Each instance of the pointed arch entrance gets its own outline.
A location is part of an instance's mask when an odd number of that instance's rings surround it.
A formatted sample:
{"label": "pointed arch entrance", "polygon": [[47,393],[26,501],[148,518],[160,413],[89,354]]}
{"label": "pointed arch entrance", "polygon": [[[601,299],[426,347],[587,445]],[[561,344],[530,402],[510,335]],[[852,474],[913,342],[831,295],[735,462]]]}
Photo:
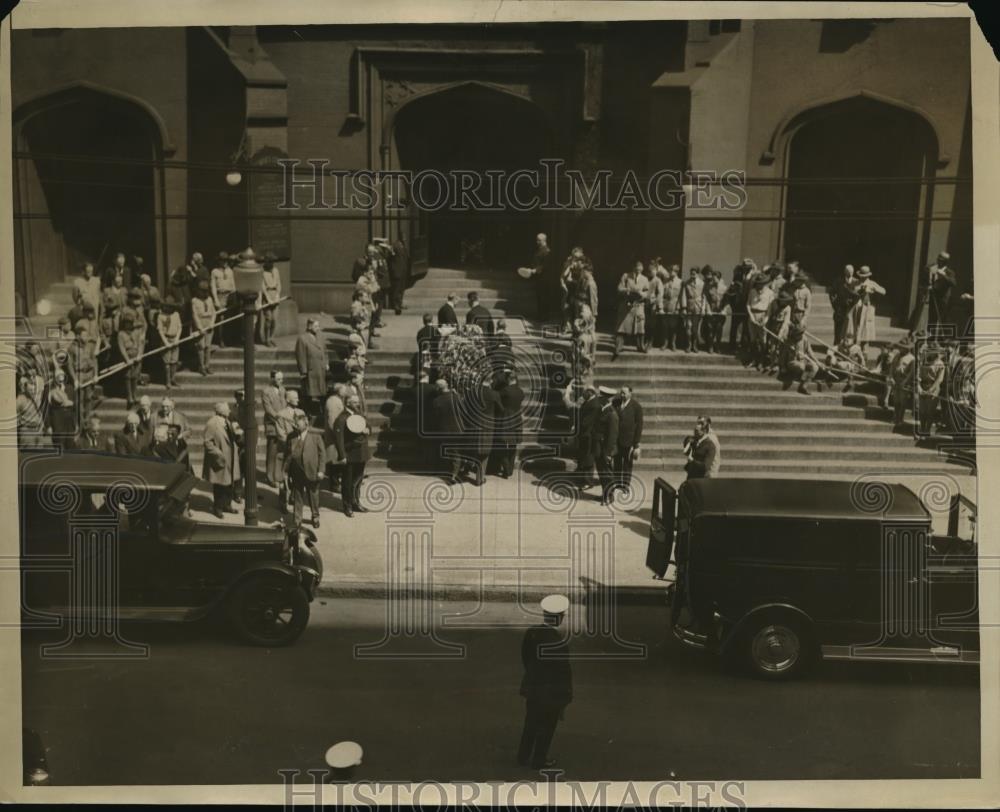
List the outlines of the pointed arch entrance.
{"label": "pointed arch entrance", "polygon": [[161,262],[164,239],[156,225],[162,187],[162,160],[165,143],[162,121],[136,101],[88,86],[82,85],[61,90],[21,106],[14,115],[15,179],[15,233],[18,289],[29,307],[51,284],[60,282],[85,260],[109,264],[118,250],[143,257],[152,273]]}
{"label": "pointed arch entrance", "polygon": [[[455,170],[512,172],[519,169],[539,170],[541,159],[553,156],[553,138],[551,125],[541,108],[529,99],[473,81],[413,98],[400,108],[391,123],[391,140],[401,168],[412,173],[432,169],[445,173]],[[418,257],[426,241],[426,259],[432,266],[511,267],[522,263],[531,250],[534,236],[544,223],[544,214],[537,211],[521,212],[508,205],[497,211],[462,211],[448,204],[437,212],[412,212],[417,219],[412,241],[414,257]],[[527,196],[533,187],[525,184],[522,192]]]}
{"label": "pointed arch entrance", "polygon": [[784,130],[787,141],[783,257],[798,260],[821,284],[833,281],[845,264],[870,265],[876,279],[887,289],[886,309],[904,317],[911,301],[916,270],[926,261],[929,227],[924,217],[931,209],[932,184],[938,159],[938,142],[933,128],[923,115],[903,107],[863,94],[809,109],[792,119]]}

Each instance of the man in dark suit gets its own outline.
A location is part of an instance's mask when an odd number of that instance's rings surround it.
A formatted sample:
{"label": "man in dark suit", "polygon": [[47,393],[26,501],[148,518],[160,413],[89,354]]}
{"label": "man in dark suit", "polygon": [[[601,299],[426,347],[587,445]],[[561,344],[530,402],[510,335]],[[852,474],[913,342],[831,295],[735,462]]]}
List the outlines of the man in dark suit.
{"label": "man in dark suit", "polygon": [[513,475],[518,448],[523,436],[523,421],[522,408],[525,395],[520,386],[515,372],[511,370],[505,373],[501,373],[498,393],[501,406],[501,423],[499,427],[500,467],[499,475],[505,479]]}
{"label": "man in dark suit", "polygon": [[432,315],[428,313],[423,315],[423,325],[416,335],[417,343],[416,371],[419,375],[420,370],[436,363],[438,349],[440,338],[440,331],[434,326]]}
{"label": "man in dark suit", "polygon": [[296,362],[302,379],[302,394],[305,399],[304,405],[308,414],[316,415],[327,392],[326,380],[329,369],[329,360],[326,348],[325,340],[321,334],[319,321],[313,317],[307,320],[306,331],[298,337],[295,347]]}
{"label": "man in dark suit", "polygon": [[938,254],[936,263],[928,268],[928,301],[929,305],[928,324],[928,332],[932,334],[939,332],[942,324],[947,323],[948,319],[952,294],[957,282],[955,272],[950,266],[950,255],[943,251]]}
{"label": "man in dark suit", "polygon": [[396,314],[398,315],[407,307],[403,304],[404,294],[409,281],[410,267],[410,259],[408,250],[401,235],[392,243],[389,264],[389,272],[391,283],[391,302]]}
{"label": "man in dark suit", "polygon": [[371,430],[366,425],[362,433],[355,433],[347,428],[347,419],[354,415],[362,415],[360,398],[355,394],[350,394],[345,401],[345,408],[334,422],[334,442],[339,461],[345,463],[341,479],[343,512],[348,518],[353,517],[353,511],[368,512],[367,508],[360,504],[358,497],[358,491],[370,453],[368,438]]}
{"label": "man in dark suit", "polygon": [[506,323],[504,319],[498,319],[495,324],[495,328],[489,348],[490,361],[493,369],[500,372],[514,368],[516,361],[513,350],[513,342],[506,330]]}
{"label": "man in dark suit", "polygon": [[643,425],[643,413],[641,405],[633,398],[631,386],[623,385],[620,389],[617,405],[619,424],[617,447],[614,461],[616,478],[620,489],[624,492],[630,491],[634,461],[638,457]]}
{"label": "man in dark suit", "polygon": [[[442,461],[446,459],[445,453],[449,445],[461,440],[462,436],[462,426],[459,414],[459,405],[456,394],[451,390],[446,380],[442,378],[435,383],[439,394],[433,400],[431,409],[434,429],[439,441],[438,448],[438,456]],[[446,460],[449,472],[445,478],[449,485],[457,484],[462,464],[461,456],[456,455]]]}
{"label": "man in dark suit", "polygon": [[543,623],[528,629],[523,637],[521,655],[524,672],[519,693],[526,699],[524,726],[519,745],[517,759],[519,764],[538,770],[554,766],[555,761],[548,758],[548,750],[559,720],[563,717],[564,709],[572,700],[572,674],[568,641],[557,629],[570,605],[568,599],[561,595],[551,595],[542,600]]}
{"label": "man in dark suit", "polygon": [[492,316],[489,310],[480,303],[478,292],[470,292],[468,295],[469,309],[466,315],[466,325],[478,325],[482,329],[484,336],[493,336],[494,330]]}
{"label": "man in dark suit", "polygon": [[503,412],[502,402],[497,391],[483,381],[478,393],[473,397],[471,405],[474,410],[474,428],[476,439],[476,452],[477,460],[474,483],[478,487],[484,485],[486,472],[497,435],[497,423]]}
{"label": "man in dark suit", "polygon": [[597,482],[594,476],[595,470],[594,438],[603,405],[594,388],[589,386],[584,388],[582,399],[579,405],[577,428],[577,461],[576,472],[580,478],[580,488],[584,491],[596,486]]}
{"label": "man in dark suit", "polygon": [[438,326],[457,326],[459,322],[455,308],[455,304],[457,300],[455,293],[449,293],[445,302],[438,311],[437,316],[437,320]]}
{"label": "man in dark suit", "polygon": [[437,388],[430,380],[429,372],[425,369],[420,369],[417,374],[417,379],[413,387],[413,395],[412,406],[417,435],[418,453],[428,473],[433,470],[432,463],[436,450],[434,439],[434,419],[432,411],[432,404],[438,392]]}
{"label": "man in dark suit", "polygon": [[300,412],[296,417],[296,431],[288,438],[284,464],[284,470],[293,492],[293,515],[296,526],[301,524],[303,517],[303,505],[306,497],[309,501],[313,528],[319,528],[319,486],[326,467],[325,450],[322,433],[315,429],[310,429],[308,417]]}
{"label": "man in dark suit", "polygon": [[76,449],[107,452],[115,452],[115,441],[105,432],[101,430],[101,421],[98,416],[92,415],[88,419],[84,430],[76,442]]}
{"label": "man in dark suit", "polygon": [[139,430],[140,418],[135,412],[129,412],[126,416],[126,421],[122,431],[117,434],[114,439],[115,453],[122,455],[142,456],[147,454],[149,445]]}
{"label": "man in dark suit", "polygon": [[601,407],[592,436],[592,445],[594,458],[601,486],[601,505],[613,504],[616,485],[613,460],[618,448],[619,418],[612,401],[616,393],[612,388],[601,386],[599,390]]}

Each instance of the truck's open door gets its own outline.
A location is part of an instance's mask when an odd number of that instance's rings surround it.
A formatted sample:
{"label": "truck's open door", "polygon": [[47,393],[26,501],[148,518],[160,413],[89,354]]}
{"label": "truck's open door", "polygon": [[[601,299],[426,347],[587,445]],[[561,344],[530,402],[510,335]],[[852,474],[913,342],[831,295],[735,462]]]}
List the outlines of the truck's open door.
{"label": "truck's open door", "polygon": [[677,496],[675,489],[661,478],[657,477],[654,483],[652,510],[649,541],[647,549],[646,565],[657,578],[663,578],[669,566],[673,551],[675,531],[675,519]]}

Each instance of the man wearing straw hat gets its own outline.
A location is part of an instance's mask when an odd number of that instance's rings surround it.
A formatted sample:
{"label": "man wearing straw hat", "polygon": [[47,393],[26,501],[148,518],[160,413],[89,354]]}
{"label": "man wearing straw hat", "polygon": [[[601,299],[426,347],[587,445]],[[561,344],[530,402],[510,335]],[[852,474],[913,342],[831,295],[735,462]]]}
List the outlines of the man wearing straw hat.
{"label": "man wearing straw hat", "polygon": [[520,765],[539,770],[553,766],[556,762],[547,755],[558,722],[563,716],[565,707],[572,702],[572,678],[568,642],[558,629],[570,604],[564,595],[549,595],[541,601],[544,623],[529,628],[523,637],[521,655],[524,673],[519,692],[526,700],[524,725],[518,749],[517,760]]}

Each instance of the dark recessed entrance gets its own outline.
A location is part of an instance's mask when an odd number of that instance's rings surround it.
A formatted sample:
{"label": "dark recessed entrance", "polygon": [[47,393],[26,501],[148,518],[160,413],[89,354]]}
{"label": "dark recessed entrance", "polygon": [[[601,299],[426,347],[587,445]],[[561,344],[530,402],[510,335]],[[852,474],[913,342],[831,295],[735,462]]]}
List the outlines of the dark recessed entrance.
{"label": "dark recessed entrance", "polygon": [[[394,131],[401,168],[414,173],[424,169],[435,169],[446,173],[451,170],[502,170],[509,173],[517,169],[538,169],[540,158],[549,157],[550,137],[549,128],[540,109],[527,100],[480,85],[469,84],[430,95],[410,103],[399,112]],[[508,208],[501,212],[457,211],[450,206],[427,215],[429,264],[450,267],[509,267],[522,263],[532,250],[534,237],[543,222],[538,212],[521,212]],[[520,187],[527,197],[534,187],[527,183]],[[432,197],[436,187],[432,184],[426,188]]]}
{"label": "dark recessed entrance", "polygon": [[859,96],[810,111],[795,126],[789,150],[784,252],[785,259],[796,259],[821,283],[828,284],[839,274],[844,264],[870,265],[875,278],[887,289],[886,309],[906,314],[914,263],[922,251],[923,230],[919,226],[922,179],[932,175],[937,148],[932,129],[921,116],[886,103]]}
{"label": "dark recessed entrance", "polygon": [[32,238],[20,241],[25,275],[33,279],[39,295],[45,282],[56,281],[84,260],[111,264],[117,251],[144,257],[147,268],[156,269],[155,194],[154,164],[159,143],[148,115],[134,104],[84,88],[54,97],[51,104],[28,117],[18,131],[16,149],[29,155],[18,160],[18,208],[34,218],[21,224],[33,230]]}

